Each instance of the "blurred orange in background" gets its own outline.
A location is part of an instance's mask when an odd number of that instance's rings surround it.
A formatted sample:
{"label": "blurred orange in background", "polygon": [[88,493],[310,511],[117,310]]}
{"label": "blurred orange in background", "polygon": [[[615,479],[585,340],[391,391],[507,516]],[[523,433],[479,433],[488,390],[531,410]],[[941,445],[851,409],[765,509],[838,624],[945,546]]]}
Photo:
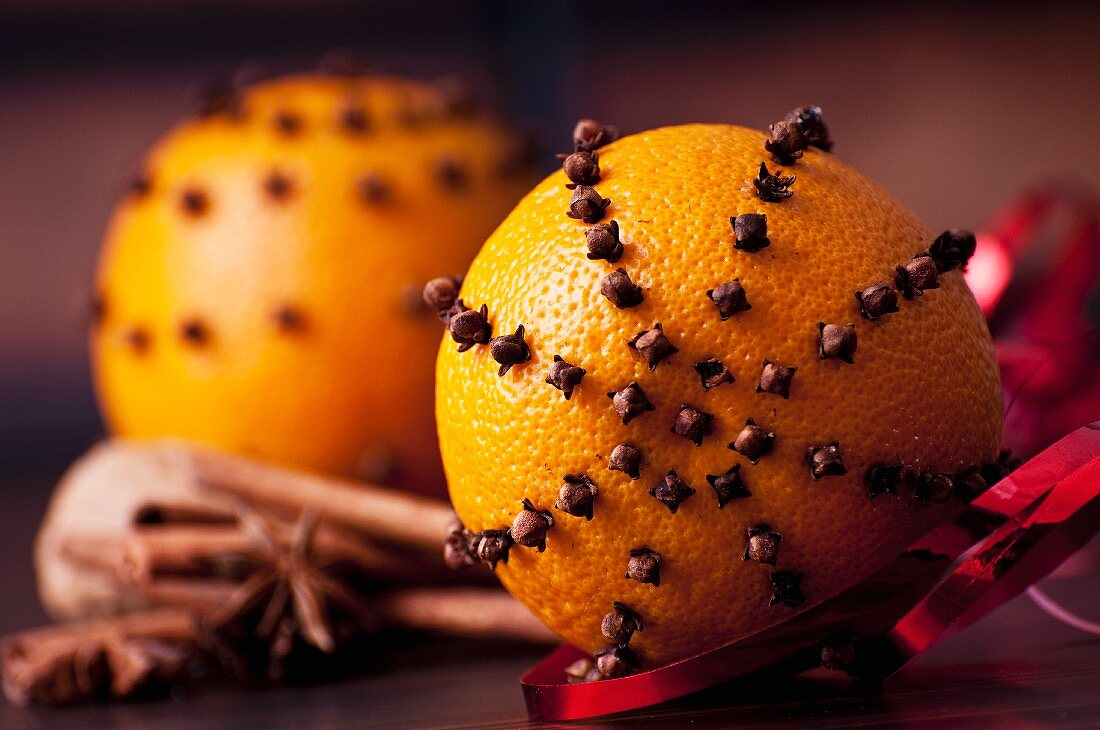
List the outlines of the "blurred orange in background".
{"label": "blurred orange in background", "polygon": [[520,137],[480,112],[477,102],[458,79],[442,79],[433,86],[344,68],[340,72],[294,75],[217,91],[200,116],[177,125],[150,153],[132,190],[118,206],[109,228],[95,288],[92,346],[99,403],[112,434],[132,438],[177,437],[305,469],[345,474],[440,495],[445,491],[432,417],[434,366],[439,321],[421,298],[422,283],[442,272],[461,275],[484,239],[532,182],[530,156]]}

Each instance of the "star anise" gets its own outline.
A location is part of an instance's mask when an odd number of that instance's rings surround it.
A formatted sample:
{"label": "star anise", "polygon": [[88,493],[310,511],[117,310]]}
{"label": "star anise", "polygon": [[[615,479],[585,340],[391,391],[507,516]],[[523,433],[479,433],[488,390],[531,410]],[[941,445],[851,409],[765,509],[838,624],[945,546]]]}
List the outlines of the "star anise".
{"label": "star anise", "polygon": [[0,647],[0,661],[3,667],[5,696],[14,704],[68,705],[85,702],[150,695],[184,679],[195,653],[193,615],[178,609],[155,609],[113,617],[49,626],[6,637]]}
{"label": "star anise", "polygon": [[319,661],[345,654],[342,650],[377,624],[340,564],[329,561],[313,548],[320,514],[312,510],[304,512],[292,529],[288,539],[281,539],[288,528],[249,511],[241,515],[240,523],[253,540],[253,549],[232,558],[251,566],[252,570],[223,606],[205,621],[211,651],[230,673],[277,682],[302,676],[314,675]]}

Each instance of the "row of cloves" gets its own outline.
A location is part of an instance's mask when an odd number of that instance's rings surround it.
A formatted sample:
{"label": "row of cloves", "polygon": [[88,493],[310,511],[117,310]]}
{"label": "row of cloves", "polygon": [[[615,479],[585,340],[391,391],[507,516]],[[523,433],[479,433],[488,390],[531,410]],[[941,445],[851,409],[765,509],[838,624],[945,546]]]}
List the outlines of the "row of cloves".
{"label": "row of cloves", "polygon": [[[187,318],[180,323],[177,330],[180,341],[186,345],[197,349],[207,347],[213,340],[213,334],[209,326],[202,318]],[[306,317],[299,307],[289,304],[283,304],[272,310],[270,318],[277,331],[288,335],[302,332],[306,326]],[[135,325],[126,328],[122,334],[122,342],[137,355],[145,354],[153,344],[153,336],[147,328]],[[99,327],[107,316],[107,305],[103,296],[94,296],[91,303],[91,323],[93,327]]]}
{"label": "row of cloves", "polygon": [[878,281],[855,293],[862,317],[871,321],[898,311],[898,291],[908,300],[923,295],[924,290],[935,289],[940,286],[939,278],[943,273],[956,269],[964,270],[976,247],[976,237],[972,232],[962,229],[952,229],[943,232],[935,239],[927,251],[917,254],[906,264],[895,267],[894,289],[887,281]]}
{"label": "row of cloves", "polygon": [[[481,108],[480,101],[468,82],[459,76],[445,76],[430,83],[436,97],[433,104],[416,107],[409,102],[400,105],[393,114],[393,118],[402,128],[419,129],[429,124],[476,116]],[[240,69],[230,80],[213,84],[200,94],[197,115],[201,118],[220,117],[237,123],[246,117],[246,99],[250,87],[273,77],[266,70],[253,66]],[[352,98],[347,98],[337,111],[334,120],[338,129],[350,135],[360,135],[373,131],[375,124],[365,106]],[[276,111],[271,118],[271,125],[279,134],[290,136],[301,134],[305,127],[304,117],[284,107]],[[363,76],[365,71],[359,64],[342,64],[339,71],[330,70],[326,64],[318,67],[320,72],[354,80]]]}
{"label": "row of cloves", "polygon": [[[470,181],[470,171],[468,165],[456,156],[448,154],[438,158],[433,167],[434,178],[443,189],[452,192],[460,192],[468,188]],[[372,171],[361,176],[354,182],[358,198],[369,204],[382,204],[391,201],[395,195],[392,184],[379,174]],[[190,185],[179,191],[178,206],[184,216],[194,219],[205,217],[213,207],[210,193],[202,187]],[[298,193],[297,183],[287,174],[273,169],[261,182],[260,188],[266,197],[276,203],[285,203]],[[141,174],[130,183],[130,193],[137,198],[148,196],[153,190],[153,182],[148,174]]]}
{"label": "row of cloves", "polygon": [[[593,186],[601,180],[598,149],[618,138],[619,132],[616,127],[601,124],[593,119],[581,119],[573,129],[573,152],[559,155],[564,173],[570,181],[565,188],[573,190],[566,216],[591,225],[585,231],[587,257],[591,260],[603,260],[611,264],[618,263],[624,252],[619,224],[614,220],[600,224],[611,201],[601,196]],[[620,267],[604,276],[600,283],[600,293],[616,307],[622,309],[637,307],[644,299],[643,290],[633,280],[624,268]]]}

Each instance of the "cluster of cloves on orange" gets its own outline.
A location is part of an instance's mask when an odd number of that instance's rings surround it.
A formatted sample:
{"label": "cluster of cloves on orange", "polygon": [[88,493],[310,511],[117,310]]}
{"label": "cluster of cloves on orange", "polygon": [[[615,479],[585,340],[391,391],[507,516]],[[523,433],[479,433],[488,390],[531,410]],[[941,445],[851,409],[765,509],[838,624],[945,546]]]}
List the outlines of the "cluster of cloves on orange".
{"label": "cluster of cloves on orange", "polygon": [[[392,120],[372,120],[365,107],[351,99],[336,111],[331,124],[348,137],[362,137],[390,123],[413,129],[421,129],[428,125],[471,116],[478,110],[477,101],[468,85],[457,77],[443,77],[432,84],[439,95],[439,103],[428,109],[399,108]],[[248,92],[250,87],[267,79],[267,73],[247,68],[234,81],[220,83],[207,90],[201,97],[197,115],[203,119],[217,118],[240,124],[249,123]],[[258,193],[274,205],[284,205],[305,192],[297,182],[276,166],[257,184]],[[357,177],[352,183],[359,199],[367,206],[385,205],[393,200],[395,192],[391,183],[377,171],[370,170]],[[434,166],[436,184],[455,193],[464,189],[471,183],[467,163],[453,155],[443,155]],[[184,219],[199,220],[215,213],[218,207],[207,190],[189,185],[179,192],[178,209]],[[264,122],[274,135],[285,137],[298,137],[310,133],[305,118],[291,109],[280,109]],[[282,302],[270,310],[271,325],[280,333],[292,334],[303,331],[306,318],[298,306]],[[185,346],[197,349],[210,345],[214,339],[208,325],[200,319],[192,318],[179,323],[178,337]],[[502,155],[499,164],[501,172],[507,174],[528,169],[532,158],[531,141],[525,138]],[[135,324],[125,331],[124,340],[136,356],[144,355],[153,344],[152,332]],[[154,177],[147,171],[137,176],[128,188],[135,201],[147,199],[159,190]],[[323,62],[319,70],[332,75],[356,77],[364,72],[358,65],[343,64],[332,70]],[[109,306],[102,295],[95,295],[91,303],[93,326],[103,320]]]}
{"label": "cluster of cloves on orange", "polygon": [[[574,152],[560,156],[572,192],[565,215],[584,222],[587,258],[617,264],[624,252],[618,221],[602,222],[611,204],[594,186],[602,180],[598,148],[617,137],[617,130],[585,118],[574,128]],[[974,235],[964,231],[946,231],[927,250],[897,268],[893,287],[886,281],[875,282],[855,294],[858,312],[869,321],[898,310],[898,291],[909,300],[939,286],[939,275],[964,266],[974,251]],[[771,172],[763,160],[752,183],[756,196],[765,203],[780,204],[794,195],[795,175],[785,175],[782,168],[796,165],[810,146],[828,152],[833,146],[817,106],[797,109],[772,127],[764,149],[780,167]],[[513,544],[543,550],[555,518],[526,499],[512,526],[476,533],[457,527],[446,544],[447,563],[456,567],[505,561]],[[907,466],[884,464],[872,468],[865,477],[869,499],[907,487],[924,502],[944,501],[955,493],[966,500],[985,488],[988,467],[968,469],[960,475],[926,474]],[[603,634],[611,643],[591,660],[581,660],[567,670],[571,682],[616,678],[637,670],[640,661],[627,645],[634,632],[642,630],[642,616],[618,601],[602,622]],[[769,524],[748,527],[742,559],[769,568],[770,606],[800,607],[807,602],[802,590],[803,573],[793,569],[774,570],[784,536]],[[817,356],[854,365],[857,346],[857,324],[819,322]],[[568,515],[591,518],[599,487],[586,475],[567,475],[554,507]],[[733,249],[750,256],[772,245],[765,214],[745,213],[732,215]],[[625,343],[654,370],[679,351],[657,322]],[[771,453],[777,435],[750,417],[729,447],[754,465]],[[626,427],[655,408],[638,381],[607,393],[612,409]],[[608,272],[600,282],[600,293],[617,309],[640,305],[645,294],[623,267]],[[806,467],[813,481],[846,474],[841,445],[836,441],[807,446]],[[715,415],[683,402],[669,430],[699,445],[711,434]],[[790,399],[797,368],[767,359],[763,360],[755,392]],[[705,291],[723,321],[751,308],[747,291],[737,278]],[[643,545],[632,549],[626,559],[625,578],[660,587],[662,556]],[[738,463],[724,472],[705,476],[721,509],[735,500],[752,497]],[[670,468],[648,492],[672,514],[697,491]],[[637,447],[624,441],[613,449],[606,468],[639,479],[644,456]],[[556,355],[546,381],[569,397],[586,372]],[[530,357],[521,327],[492,353],[503,372]],[[455,311],[466,311],[460,299],[432,296],[431,290],[444,286],[437,279],[429,284],[424,296],[445,321],[450,317],[451,334],[463,350],[464,332],[455,333]],[[734,376],[717,357],[693,364],[704,391],[734,381]],[[484,330],[478,344],[497,342]]]}

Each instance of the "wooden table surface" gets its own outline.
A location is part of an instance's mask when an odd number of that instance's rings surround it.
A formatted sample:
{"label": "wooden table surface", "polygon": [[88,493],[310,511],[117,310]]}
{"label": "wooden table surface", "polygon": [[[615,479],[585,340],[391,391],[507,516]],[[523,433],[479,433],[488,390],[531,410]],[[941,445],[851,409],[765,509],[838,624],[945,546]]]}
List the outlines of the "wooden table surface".
{"label": "wooden table surface", "polygon": [[[1022,597],[921,657],[877,692],[858,691],[841,676],[819,670],[790,680],[762,675],[737,681],[656,708],[601,719],[591,727],[801,727],[842,728],[884,725],[911,727],[1100,727],[1100,641],[1058,624]],[[320,686],[285,688],[241,688],[211,681],[198,685],[188,696],[156,702],[120,704],[59,710],[41,708],[19,709],[0,703],[0,728],[68,727],[93,728],[261,727],[266,729],[357,727],[410,728],[527,727],[518,677],[547,650],[542,647],[391,635],[380,638],[377,655],[365,659],[368,671],[355,679]],[[45,621],[34,596],[30,560],[32,536],[57,473],[0,480],[0,492],[9,500],[0,528],[0,548],[7,584],[0,599],[0,633],[26,628]],[[1043,588],[1062,603],[1096,620],[1100,598],[1100,580],[1094,577],[1047,581]]]}

